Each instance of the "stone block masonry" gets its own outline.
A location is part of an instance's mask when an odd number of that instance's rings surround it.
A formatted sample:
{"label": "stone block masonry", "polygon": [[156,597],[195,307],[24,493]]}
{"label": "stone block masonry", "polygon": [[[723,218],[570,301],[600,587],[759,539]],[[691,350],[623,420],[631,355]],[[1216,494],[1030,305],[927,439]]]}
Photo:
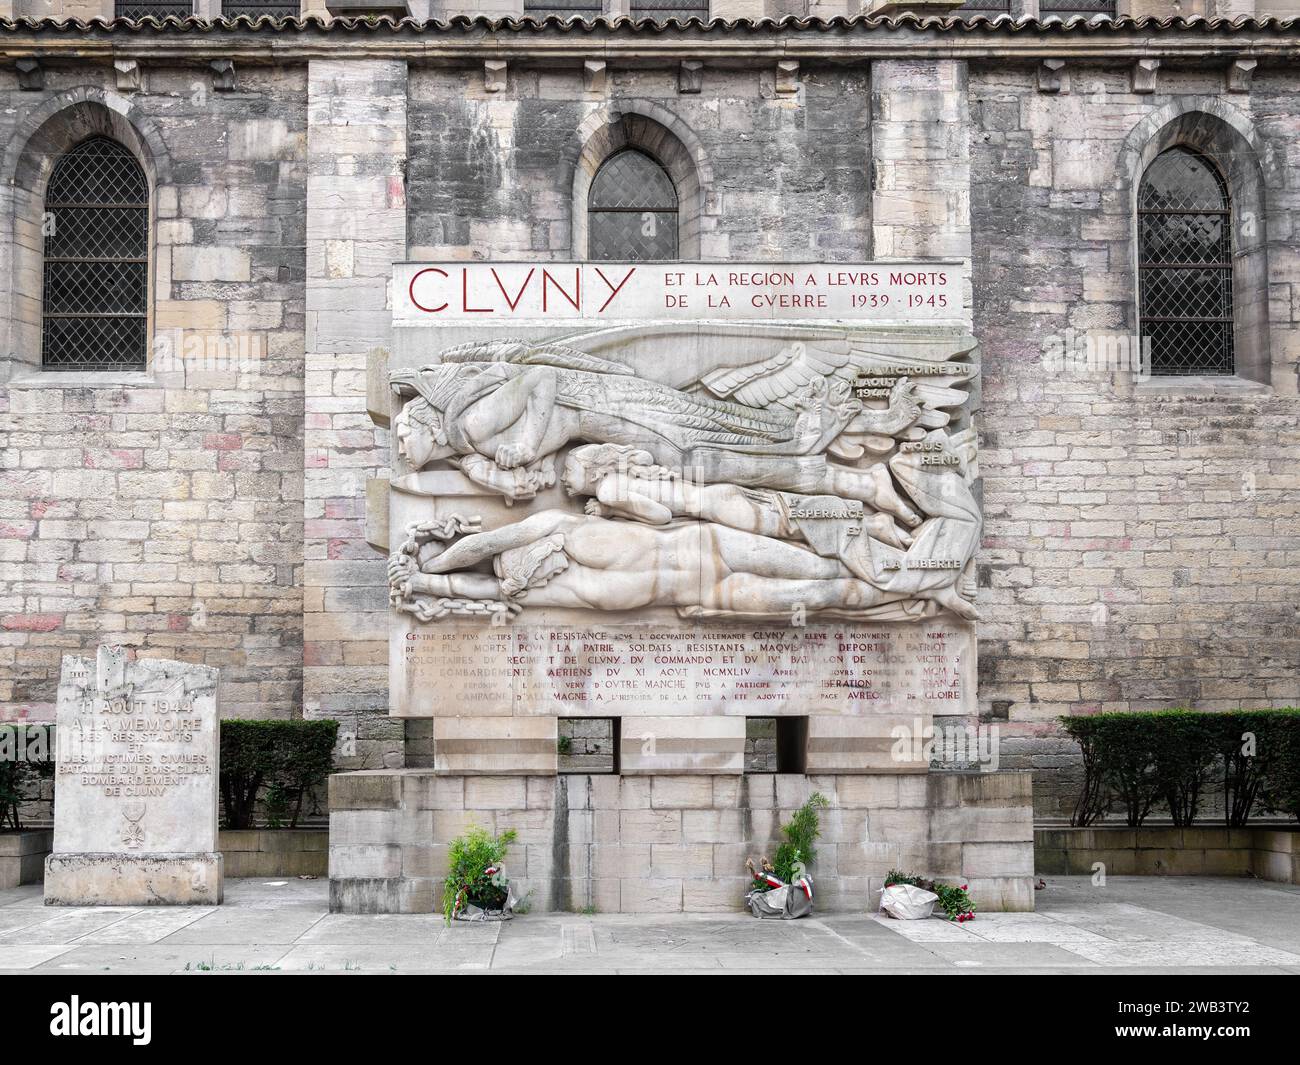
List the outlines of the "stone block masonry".
{"label": "stone block masonry", "polygon": [[1300,830],[1291,824],[1229,828],[1217,824],[1188,828],[1148,824],[1136,829],[1119,826],[1038,829],[1035,833],[1035,870],[1042,875],[1096,875],[1099,865],[1107,876],[1187,876],[1252,877],[1289,884],[1300,884]]}
{"label": "stone block masonry", "polygon": [[[1296,121],[1287,104],[1290,81],[1279,71],[1255,77],[1250,95],[1223,100],[1210,73],[1161,71],[1157,93],[1134,95],[1116,68],[1075,67],[1069,95],[1037,94],[1031,69],[1001,66],[973,68],[970,83],[975,329],[983,348],[982,453],[985,524],[979,567],[981,707],[1002,703],[1010,720],[1000,723],[1003,766],[1035,769],[1039,817],[1068,817],[1077,793],[1078,750],[1054,726],[1057,715],[1186,706],[1207,710],[1300,704],[1300,585],[1295,562],[1300,410],[1297,400],[1297,238],[1290,208],[1300,171],[1286,161]],[[1160,379],[1132,384],[1123,373],[1051,370],[1046,345],[1129,338],[1137,331],[1130,176],[1121,172],[1124,144],[1140,121],[1186,112],[1217,120],[1223,114],[1257,137],[1267,185],[1272,359],[1265,381]]]}
{"label": "stone block masonry", "polygon": [[949,773],[837,776],[758,774],[716,777],[579,775],[540,777],[447,776],[413,769],[337,774],[329,781],[331,910],[338,913],[439,911],[449,841],[474,824],[498,834],[513,828],[519,835],[506,858],[506,868],[536,911],[661,912],[724,912],[741,910],[748,883],[744,859],[775,854],[781,826],[814,790],[826,794],[831,806],[819,812],[821,824],[814,874],[819,910],[860,912],[876,908],[885,876],[893,869],[967,883],[978,908],[992,911],[1033,909],[1033,852],[1029,773]]}
{"label": "stone block masonry", "polygon": [[624,113],[648,115],[686,139],[701,164],[699,202],[681,202],[684,228],[699,225],[698,258],[722,261],[861,261],[869,249],[870,90],[865,70],[812,66],[804,71],[800,97],[776,95],[769,70],[709,69],[709,93],[680,95],[676,63],[659,69],[610,69],[605,98],[594,102],[583,94],[581,68],[545,70],[512,67],[506,92],[485,94],[478,71],[413,68],[410,76],[409,121],[410,258],[524,260],[586,258],[586,247],[574,247],[575,222],[572,185],[574,164],[594,122]]}
{"label": "stone block masonry", "polygon": [[[1243,36],[1207,30],[1196,62],[1165,56],[1151,92],[1133,93],[1130,61],[1068,59],[1057,92],[1040,92],[1039,57],[925,60],[839,55],[832,65],[802,51],[796,93],[777,93],[771,61],[701,66],[696,92],[681,93],[680,59],[625,66],[599,42],[604,88],[584,84],[582,57],[543,67],[512,54],[504,91],[484,93],[481,60],[443,66],[387,59],[339,33],[337,54],[309,60],[288,35],[232,33],[232,45],[274,43],[281,63],[238,62],[235,91],[215,93],[207,58],[183,59],[176,34],[132,35],[139,84],[121,83],[110,60],[80,55],[42,64],[43,88],[21,88],[12,64],[0,74],[0,136],[10,168],[0,179],[0,543],[0,718],[51,719],[60,657],[108,641],[220,668],[225,712],[242,716],[334,715],[354,739],[343,767],[400,764],[403,724],[386,718],[384,558],[364,542],[365,484],[388,473],[388,436],[364,415],[365,355],[389,344],[387,277],[394,259],[579,258],[573,179],[581,141],[607,112],[649,113],[687,138],[701,166],[693,229],[700,260],[854,260],[903,254],[972,257],[974,322],[983,370],[980,422],[985,526],[979,573],[981,710],[1000,725],[1002,764],[1036,770],[1040,815],[1067,813],[1078,752],[1058,734],[1056,715],[1186,704],[1208,709],[1299,702],[1294,456],[1300,448],[1295,139],[1299,128],[1293,64],[1267,41],[1251,80],[1225,93],[1224,70],[1254,47]],[[1087,378],[1043,371],[1045,337],[1132,334],[1136,324],[1131,187],[1119,164],[1136,128],[1181,110],[1232,118],[1262,162],[1268,269],[1255,298],[1267,300],[1271,373],[1239,381],[1125,388],[1112,375]],[[155,338],[250,339],[265,356],[254,373],[40,374],[40,269],[18,253],[41,249],[39,182],[42,150],[79,128],[87,107],[122,117],[153,150]],[[14,30],[10,54],[40,51],[43,31]],[[1174,49],[1176,34],[1152,30],[1143,47]],[[1099,38],[1073,32],[1080,56]]]}
{"label": "stone block masonry", "polygon": [[386,557],[365,542],[366,480],[388,473],[388,434],[367,416],[365,398],[367,352],[389,346],[388,277],[392,264],[406,255],[406,197],[405,193],[407,72],[405,62],[312,61],[308,73],[309,153],[306,304],[307,308],[304,508],[304,716],[339,719],[342,734],[356,737],[347,766],[401,764],[402,724],[388,720]]}
{"label": "stone block masonry", "polygon": [[[221,669],[223,708],[232,716],[291,717],[302,703],[302,421],[307,113],[304,65],[245,71],[237,93],[215,93],[193,67],[151,63],[143,88],[127,97],[99,87],[115,84],[112,63],[73,64],[48,71],[44,91],[18,93],[9,74],[0,81],[0,141],[11,149],[81,136],[114,113],[143,133],[154,190],[154,325],[148,373],[40,372],[39,302],[24,291],[0,315],[7,344],[0,355],[0,548],[0,719],[51,720],[61,657],[108,641],[156,657],[183,657]],[[39,250],[40,235],[27,236],[20,221],[16,238]],[[3,245],[14,219],[5,218]]]}

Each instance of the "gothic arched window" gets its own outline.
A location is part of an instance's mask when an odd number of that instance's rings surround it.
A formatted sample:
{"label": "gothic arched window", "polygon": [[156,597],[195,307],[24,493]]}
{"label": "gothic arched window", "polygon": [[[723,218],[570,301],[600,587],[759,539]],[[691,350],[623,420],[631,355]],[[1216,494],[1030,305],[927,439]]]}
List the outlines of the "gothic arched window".
{"label": "gothic arched window", "polygon": [[1158,375],[1230,375],[1234,373],[1231,208],[1226,183],[1216,167],[1205,157],[1185,147],[1174,146],[1158,155],[1144,173],[1138,196],[1140,333],[1143,341],[1150,343],[1151,371]]}
{"label": "gothic arched window", "polygon": [[593,179],[588,200],[588,257],[593,260],[621,260],[640,261],[676,259],[679,255],[678,222],[678,197],[671,178],[662,166],[645,152],[629,147],[611,155],[600,167]]}
{"label": "gothic arched window", "polygon": [[104,137],[94,137],[80,143],[58,159],[45,193],[42,360],[46,369],[75,370],[110,368],[143,369],[146,361],[147,325],[149,193],[144,170],[125,146]]}

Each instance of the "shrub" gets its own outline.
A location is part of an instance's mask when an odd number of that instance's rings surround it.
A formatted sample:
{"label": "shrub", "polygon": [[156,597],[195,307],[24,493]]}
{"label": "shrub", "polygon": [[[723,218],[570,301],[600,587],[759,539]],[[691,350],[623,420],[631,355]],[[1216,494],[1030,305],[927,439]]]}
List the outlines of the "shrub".
{"label": "shrub", "polygon": [[1267,809],[1272,803],[1265,797],[1274,794],[1284,795],[1297,787],[1294,766],[1288,767],[1291,752],[1300,740],[1300,709],[1289,708],[1278,710],[1243,710],[1221,715],[1222,723],[1217,735],[1222,765],[1226,823],[1234,828],[1244,825],[1257,803],[1261,809]]}
{"label": "shrub", "polygon": [[[1275,756],[1269,759],[1261,791],[1261,806],[1269,812],[1293,816],[1300,821],[1300,722],[1293,721],[1291,725],[1280,730],[1281,734],[1276,740]],[[1292,712],[1300,716],[1300,709]]]}
{"label": "shrub", "polygon": [[815,841],[820,836],[818,810],[830,804],[823,794],[816,792],[793,814],[790,822],[781,827],[786,839],[778,847],[774,863],[764,856],[757,867],[751,858],[745,863],[753,879],[752,890],[765,891],[770,887],[762,876],[762,871],[770,872],[786,884],[792,883],[806,872],[816,860]]}
{"label": "shrub", "polygon": [[227,828],[252,829],[257,802],[264,792],[268,827],[295,827],[301,814],[304,796],[324,782],[333,767],[333,752],[337,737],[338,722],[331,720],[307,721],[237,720],[221,721],[220,786]]}
{"label": "shrub", "polygon": [[816,811],[829,805],[825,796],[815,791],[809,798],[793,815],[791,821],[781,827],[786,839],[778,848],[774,861],[774,873],[786,883],[791,883],[804,873],[816,861],[815,840],[820,837],[819,818]]}
{"label": "shrub", "polygon": [[1165,802],[1176,825],[1189,826],[1196,821],[1205,789],[1217,773],[1223,781],[1226,823],[1234,827],[1246,824],[1253,808],[1293,811],[1300,805],[1300,709],[1209,712],[1180,709],[1156,712],[1111,713],[1061,719],[1064,730],[1080,744],[1086,774],[1071,823],[1083,827],[1102,818],[1116,802],[1124,808],[1128,825],[1140,827],[1157,801]]}
{"label": "shrub", "polygon": [[0,724],[0,830],[7,828],[18,830],[22,828],[20,813],[21,805],[38,797],[34,784],[53,775],[54,767],[53,754],[54,730],[47,724],[30,725],[23,723]]}
{"label": "shrub", "polygon": [[1093,726],[1094,717],[1065,717],[1060,719],[1064,730],[1080,746],[1084,775],[1081,790],[1071,815],[1071,825],[1086,827],[1104,818],[1112,802],[1107,786],[1107,759],[1108,749],[1102,740],[1101,731]]}
{"label": "shrub", "polygon": [[1218,727],[1215,716],[1185,709],[1178,709],[1148,715],[1153,717],[1155,772],[1159,791],[1167,806],[1174,824],[1185,827],[1193,825],[1199,812],[1202,795],[1214,772],[1217,762],[1217,750],[1214,740]]}
{"label": "shrub", "polygon": [[487,870],[500,868],[510,844],[516,840],[517,834],[513,829],[494,837],[481,827],[471,826],[465,834],[450,841],[448,856],[449,871],[444,881],[443,910],[445,921],[449,926],[455,914],[467,903],[473,903],[485,909],[501,909],[508,895],[507,880],[500,874],[489,875]]}

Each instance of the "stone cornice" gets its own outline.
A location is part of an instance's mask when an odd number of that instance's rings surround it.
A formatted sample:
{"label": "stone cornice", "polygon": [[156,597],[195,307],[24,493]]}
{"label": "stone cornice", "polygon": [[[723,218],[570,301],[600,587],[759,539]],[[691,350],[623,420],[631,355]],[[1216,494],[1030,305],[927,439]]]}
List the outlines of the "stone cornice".
{"label": "stone cornice", "polygon": [[592,59],[675,62],[685,59],[739,62],[780,58],[854,63],[879,58],[1026,59],[1061,58],[1095,62],[1121,62],[1152,58],[1193,63],[1244,58],[1293,60],[1300,55],[1300,19],[1129,18],[1068,21],[977,17],[968,20],[904,15],[899,17],[709,21],[594,20],[453,18],[447,21],[372,19],[178,19],[108,20],[0,19],[0,54],[10,59],[37,57],[47,60],[134,57],[155,61],[223,57],[259,64],[349,55],[447,63],[491,58],[538,62]]}

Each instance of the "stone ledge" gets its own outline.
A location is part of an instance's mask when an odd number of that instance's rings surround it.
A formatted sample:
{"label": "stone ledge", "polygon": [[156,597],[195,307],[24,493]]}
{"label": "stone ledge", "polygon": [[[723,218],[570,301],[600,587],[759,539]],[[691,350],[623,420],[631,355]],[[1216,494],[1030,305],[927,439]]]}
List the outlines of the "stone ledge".
{"label": "stone ledge", "polygon": [[53,829],[24,829],[26,830],[0,832],[0,858],[21,856],[37,853],[48,853],[53,847]]}
{"label": "stone ledge", "polygon": [[0,833],[0,888],[16,887],[28,883],[39,883],[43,877],[45,860],[53,846],[53,829],[35,829]]}
{"label": "stone ledge", "polygon": [[95,853],[52,854],[46,859],[44,895],[45,905],[84,906],[215,905],[222,901],[223,859],[220,853],[154,854],[137,856]]}
{"label": "stone ledge", "polygon": [[1036,829],[1034,833],[1035,870],[1038,874],[1090,875],[1094,865],[1101,862],[1109,875],[1190,876],[1252,876],[1283,883],[1300,884],[1300,825],[1233,828],[1222,826],[1097,827]]}

